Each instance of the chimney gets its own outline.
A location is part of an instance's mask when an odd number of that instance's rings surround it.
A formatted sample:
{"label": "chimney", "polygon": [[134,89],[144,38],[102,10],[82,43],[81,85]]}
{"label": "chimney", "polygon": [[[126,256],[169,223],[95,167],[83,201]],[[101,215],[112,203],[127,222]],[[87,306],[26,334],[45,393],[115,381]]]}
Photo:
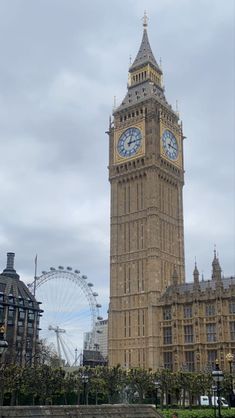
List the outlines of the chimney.
{"label": "chimney", "polygon": [[19,275],[16,272],[14,268],[14,263],[15,253],[11,252],[8,252],[7,255],[7,264],[5,269],[3,270],[2,275],[5,276],[17,279],[19,279]]}

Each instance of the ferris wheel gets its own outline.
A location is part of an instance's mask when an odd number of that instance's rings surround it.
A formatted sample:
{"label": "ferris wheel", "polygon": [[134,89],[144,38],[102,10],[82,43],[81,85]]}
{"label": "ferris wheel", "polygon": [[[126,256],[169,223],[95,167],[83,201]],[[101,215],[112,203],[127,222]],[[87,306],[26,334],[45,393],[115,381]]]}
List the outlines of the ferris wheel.
{"label": "ferris wheel", "polygon": [[94,291],[94,286],[85,275],[81,275],[79,270],[74,270],[70,267],[64,268],[62,265],[57,268],[51,267],[49,271],[43,271],[41,275],[35,278],[34,282],[30,283],[28,286],[31,292],[35,294],[37,301],[41,302],[41,308],[43,312],[40,322],[40,338],[46,339],[48,343],[54,345],[60,359],[65,361],[68,365],[74,364],[74,353],[78,351],[82,351],[84,334],[85,332],[89,332],[89,346],[96,348],[96,341],[95,324],[103,319],[100,315],[100,310],[101,306],[97,301],[98,293]]}

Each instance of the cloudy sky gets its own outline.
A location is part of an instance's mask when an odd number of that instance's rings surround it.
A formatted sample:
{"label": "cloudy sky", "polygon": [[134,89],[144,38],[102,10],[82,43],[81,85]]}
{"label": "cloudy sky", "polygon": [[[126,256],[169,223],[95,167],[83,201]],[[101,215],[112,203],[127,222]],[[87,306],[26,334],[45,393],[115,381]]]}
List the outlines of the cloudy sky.
{"label": "cloudy sky", "polygon": [[119,104],[125,95],[130,54],[134,58],[137,53],[142,36],[141,18],[145,8],[149,17],[148,33],[153,52],[158,62],[161,56],[167,97],[172,106],[178,100],[185,136],[185,179],[184,196],[185,250],[188,280],[190,280],[196,255],[199,271],[210,277],[214,245],[216,244],[224,276],[235,274],[235,170],[235,87],[234,0],[127,0],[123,1],[105,0],[88,1],[84,0],[0,0],[0,157],[0,267],[4,268],[6,251],[16,251],[16,268],[26,282],[30,281],[34,272],[34,259],[37,252],[39,272],[52,266],[65,265],[80,269],[94,284],[101,302],[107,309],[109,280],[109,220],[108,139],[106,133],[115,95]]}

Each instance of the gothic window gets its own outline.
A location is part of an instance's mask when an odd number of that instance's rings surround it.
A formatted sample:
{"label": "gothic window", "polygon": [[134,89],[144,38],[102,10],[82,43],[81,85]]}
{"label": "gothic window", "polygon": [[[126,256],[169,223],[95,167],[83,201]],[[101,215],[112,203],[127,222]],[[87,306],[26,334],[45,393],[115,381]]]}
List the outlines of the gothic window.
{"label": "gothic window", "polygon": [[163,310],[163,319],[166,320],[171,320],[172,318],[171,311],[171,307],[164,307]]}
{"label": "gothic window", "polygon": [[215,314],[215,305],[213,304],[206,304],[206,316],[214,316]]}
{"label": "gothic window", "polygon": [[234,341],[235,341],[235,322],[230,322],[230,332],[231,340]]}
{"label": "gothic window", "polygon": [[138,310],[138,336],[140,336],[140,310]]}
{"label": "gothic window", "polygon": [[185,362],[187,367],[187,371],[192,372],[194,372],[195,369],[194,364],[194,351],[186,351],[185,354]]}
{"label": "gothic window", "polygon": [[235,300],[232,300],[229,305],[229,310],[230,314],[235,314]]}
{"label": "gothic window", "polygon": [[129,312],[128,319],[128,325],[129,337],[131,337],[131,312]]}
{"label": "gothic window", "polygon": [[216,368],[215,367],[215,362],[217,358],[217,351],[215,350],[208,350],[207,354],[208,366],[212,369]]}
{"label": "gothic window", "polygon": [[207,342],[215,342],[216,340],[216,324],[214,323],[210,323],[206,325],[206,332],[207,338]]}
{"label": "gothic window", "polygon": [[192,318],[192,305],[187,305],[185,306],[184,307],[184,318]]}
{"label": "gothic window", "polygon": [[172,328],[170,327],[165,327],[163,330],[163,342],[165,345],[168,344],[172,344]]}
{"label": "gothic window", "polygon": [[173,360],[172,352],[164,352],[163,354],[164,368],[169,370],[172,371],[173,369],[173,362],[172,358]]}
{"label": "gothic window", "polygon": [[145,312],[146,311],[142,310],[142,335],[145,336]]}
{"label": "gothic window", "polygon": [[124,312],[124,337],[128,336],[127,335],[127,314],[128,313]]}
{"label": "gothic window", "polygon": [[193,343],[193,326],[191,325],[187,325],[185,326],[184,327],[184,342],[187,343]]}

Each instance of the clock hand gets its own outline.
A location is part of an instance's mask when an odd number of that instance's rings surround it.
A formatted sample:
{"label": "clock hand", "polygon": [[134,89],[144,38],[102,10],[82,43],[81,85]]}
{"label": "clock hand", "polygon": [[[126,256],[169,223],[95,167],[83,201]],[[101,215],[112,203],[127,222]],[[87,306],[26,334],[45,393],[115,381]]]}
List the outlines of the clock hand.
{"label": "clock hand", "polygon": [[128,146],[132,145],[131,144],[136,142],[136,139],[132,140],[131,139],[128,143]]}
{"label": "clock hand", "polygon": [[176,151],[177,151],[177,147],[176,149],[173,145],[169,144],[170,147],[172,148]]}

